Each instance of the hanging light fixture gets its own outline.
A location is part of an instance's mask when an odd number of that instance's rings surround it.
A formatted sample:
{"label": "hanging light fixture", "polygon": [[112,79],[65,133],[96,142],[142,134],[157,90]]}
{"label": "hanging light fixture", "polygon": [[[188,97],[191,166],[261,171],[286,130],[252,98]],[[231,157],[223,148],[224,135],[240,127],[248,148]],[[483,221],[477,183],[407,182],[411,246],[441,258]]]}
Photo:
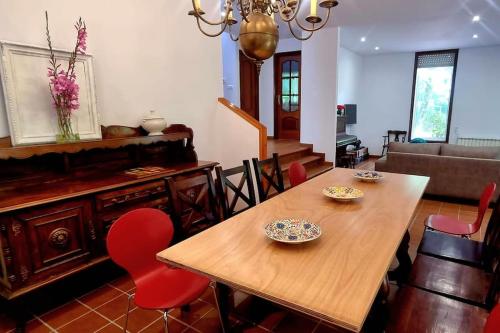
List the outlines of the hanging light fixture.
{"label": "hanging light fixture", "polygon": [[[326,10],[326,16],[324,20],[317,14],[318,0],[310,0],[310,13],[305,19],[306,23],[301,23],[297,15],[304,0],[223,0],[223,7],[222,18],[217,21],[210,21],[204,17],[205,13],[201,7],[200,0],[192,0],[193,9],[188,14],[195,17],[198,27],[203,34],[210,37],[217,37],[227,30],[233,41],[239,41],[241,50],[245,56],[252,60],[257,66],[259,72],[264,60],[274,55],[279,39],[278,25],[275,20],[275,14],[279,14],[281,19],[288,27],[292,35],[297,39],[303,41],[311,38],[314,32],[319,30],[326,25],[330,17],[331,9],[339,4],[337,0],[321,0],[318,6]],[[238,23],[233,14],[235,5],[242,19],[238,35],[233,35],[232,28]],[[214,33],[207,32],[202,26],[204,24],[210,26],[221,26],[220,30]],[[295,26],[306,33],[305,35],[299,34],[294,30]]]}

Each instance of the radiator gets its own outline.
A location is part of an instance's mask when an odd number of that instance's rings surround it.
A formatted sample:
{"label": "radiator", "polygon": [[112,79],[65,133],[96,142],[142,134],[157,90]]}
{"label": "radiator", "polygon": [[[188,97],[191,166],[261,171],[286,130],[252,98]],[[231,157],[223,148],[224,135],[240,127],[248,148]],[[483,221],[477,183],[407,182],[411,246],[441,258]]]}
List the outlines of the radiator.
{"label": "radiator", "polygon": [[471,146],[481,147],[492,146],[500,146],[500,139],[495,139],[475,138],[459,138],[457,139],[457,143],[458,145]]}

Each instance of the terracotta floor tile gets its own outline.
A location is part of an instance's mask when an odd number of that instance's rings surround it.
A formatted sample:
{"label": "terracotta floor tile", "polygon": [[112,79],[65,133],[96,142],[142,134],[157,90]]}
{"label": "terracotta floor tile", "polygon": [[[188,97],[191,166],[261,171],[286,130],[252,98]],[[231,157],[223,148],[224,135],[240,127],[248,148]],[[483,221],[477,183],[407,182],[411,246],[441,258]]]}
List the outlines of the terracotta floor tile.
{"label": "terracotta floor tile", "polygon": [[216,309],[212,310],[200,319],[191,325],[191,326],[200,331],[204,333],[217,333],[222,332],[219,315]]}
{"label": "terracotta floor tile", "polygon": [[123,291],[124,292],[128,292],[133,289],[135,288],[135,286],[130,276],[126,275],[124,276],[119,278],[109,283],[111,285]]}
{"label": "terracotta floor tile", "polygon": [[84,303],[91,308],[95,308],[117,297],[118,296],[123,294],[122,292],[116,289],[106,285],[105,285],[90,293],[79,298],[79,302],[80,301]]}
{"label": "terracotta floor tile", "polygon": [[94,312],[90,312],[82,317],[62,327],[58,328],[58,333],[84,333],[93,332],[105,326],[109,322]]}
{"label": "terracotta floor tile", "polygon": [[86,307],[75,300],[60,307],[52,311],[47,313],[40,316],[40,318],[54,328],[58,328],[83,315],[91,311]]}
{"label": "terracotta floor tile", "polygon": [[[128,298],[126,295],[122,295],[94,309],[107,318],[114,320],[122,316],[126,313]],[[130,311],[136,307],[132,299],[131,302]]]}
{"label": "terracotta floor tile", "polygon": [[274,331],[275,332],[299,333],[311,332],[317,325],[317,321],[313,319],[302,316],[294,313],[290,313],[285,317]]}
{"label": "terracotta floor tile", "polygon": [[33,319],[35,320],[31,320],[26,326],[26,332],[29,333],[42,333],[53,332],[53,331],[37,319]]}
{"label": "terracotta floor tile", "polygon": [[[129,314],[128,324],[127,329],[130,332],[134,333],[139,331],[145,327],[152,323],[157,319],[162,317],[162,313],[155,310],[149,310],[137,308],[132,311]],[[115,321],[119,326],[123,327],[125,322],[125,315]]]}
{"label": "terracotta floor tile", "polygon": [[111,323],[105,326],[97,331],[95,332],[102,333],[123,333],[123,329]]}
{"label": "terracotta floor tile", "polygon": [[209,312],[213,309],[215,309],[214,305],[201,301],[196,301],[190,304],[190,311],[185,312],[178,308],[172,310],[169,314],[171,316],[186,324],[190,325],[194,322],[198,320]]}
{"label": "terracotta floor tile", "polygon": [[215,307],[216,306],[214,294],[213,288],[209,287],[203,294],[200,298],[206,302],[210,303],[211,304]]}
{"label": "terracotta floor tile", "polygon": [[[168,325],[169,333],[180,333],[188,329],[188,326],[187,326],[172,318],[168,318]],[[164,333],[164,322],[163,318],[160,318],[141,332],[142,333]]]}

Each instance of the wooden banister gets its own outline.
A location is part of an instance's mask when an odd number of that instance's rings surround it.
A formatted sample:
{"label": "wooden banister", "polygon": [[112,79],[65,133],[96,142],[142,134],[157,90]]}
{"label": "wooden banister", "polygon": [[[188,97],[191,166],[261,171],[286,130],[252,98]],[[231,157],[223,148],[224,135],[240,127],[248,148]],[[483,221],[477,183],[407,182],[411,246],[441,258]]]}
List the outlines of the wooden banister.
{"label": "wooden banister", "polygon": [[228,101],[227,99],[221,97],[217,99],[220,103],[235,113],[246,121],[253,126],[258,129],[259,133],[259,159],[264,160],[262,159],[267,159],[267,127],[251,116],[247,113]]}

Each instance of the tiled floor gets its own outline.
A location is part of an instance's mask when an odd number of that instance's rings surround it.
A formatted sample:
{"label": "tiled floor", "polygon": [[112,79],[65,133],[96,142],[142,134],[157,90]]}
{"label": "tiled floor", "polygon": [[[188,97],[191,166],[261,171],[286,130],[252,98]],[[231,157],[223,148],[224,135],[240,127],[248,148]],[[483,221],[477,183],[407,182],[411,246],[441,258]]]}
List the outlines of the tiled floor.
{"label": "tiled floor", "polygon": [[[78,294],[67,297],[64,304],[45,311],[32,310],[33,318],[27,326],[27,332],[122,332],[128,296],[134,292],[134,285],[126,275],[105,283],[83,295]],[[338,331],[317,320],[284,310],[267,302],[236,292],[235,301],[238,305],[231,317],[235,332],[247,332],[251,333],[270,332],[325,333]],[[190,312],[182,312],[178,309],[169,312],[169,328],[171,333],[182,332],[199,332],[210,333],[221,332],[219,321],[210,287],[203,296],[192,304]],[[423,199],[417,208],[411,228],[410,254],[414,259],[424,228],[424,221],[428,215],[440,213],[457,218],[462,222],[469,223],[473,221],[476,215],[476,206],[450,203]],[[132,304],[128,325],[128,332],[163,332],[162,312],[139,309]],[[14,322],[10,317],[0,312],[0,332],[13,332]],[[472,239],[479,240],[483,239],[487,223],[483,223],[481,230]],[[374,160],[372,159],[359,166],[365,169],[372,169]],[[489,209],[483,221],[488,222],[491,213]]]}

